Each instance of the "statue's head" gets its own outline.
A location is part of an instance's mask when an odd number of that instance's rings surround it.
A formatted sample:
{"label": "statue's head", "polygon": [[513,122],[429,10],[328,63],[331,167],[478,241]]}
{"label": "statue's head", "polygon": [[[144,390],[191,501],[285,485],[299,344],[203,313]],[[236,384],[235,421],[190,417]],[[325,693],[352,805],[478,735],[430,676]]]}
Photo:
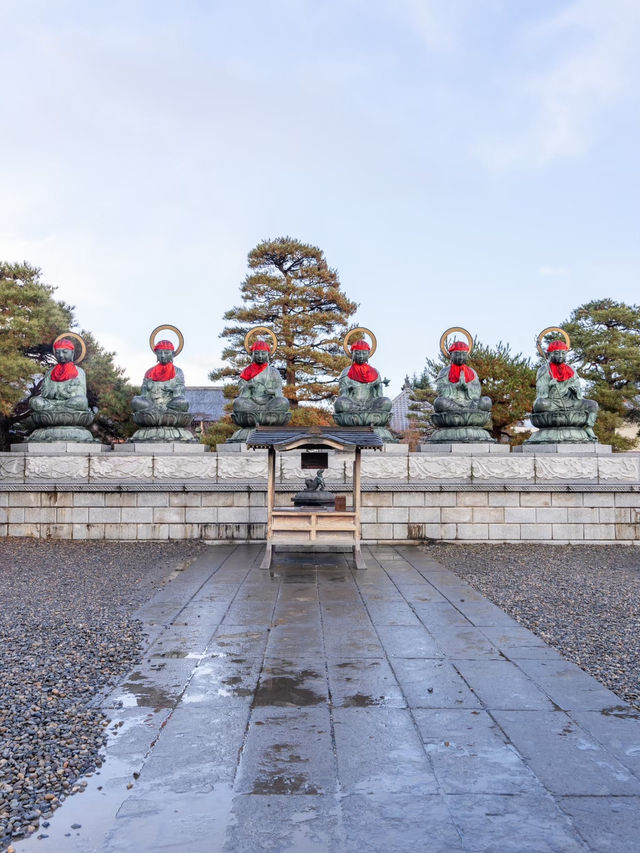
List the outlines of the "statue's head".
{"label": "statue's head", "polygon": [[452,363],[456,365],[462,365],[466,363],[470,349],[468,344],[462,341],[455,341],[449,348],[448,352]]}
{"label": "statue's head", "polygon": [[268,363],[269,360],[270,348],[267,342],[263,339],[257,338],[251,346],[250,350],[252,355],[253,362],[260,364]]}
{"label": "statue's head", "polygon": [[369,358],[371,349],[370,345],[363,339],[355,342],[351,347],[351,354],[352,362],[358,364],[362,364],[367,362]]}
{"label": "statue's head", "polygon": [[157,361],[161,364],[166,364],[173,361],[175,348],[172,342],[168,340],[160,340],[154,347],[154,352],[156,355]]}
{"label": "statue's head", "polygon": [[566,355],[568,348],[567,343],[561,340],[557,340],[550,343],[547,349],[547,353],[550,361],[557,364],[564,363],[566,360]]}
{"label": "statue's head", "polygon": [[74,344],[68,339],[63,338],[56,341],[53,346],[53,353],[58,363],[63,364],[73,361],[75,352]]}

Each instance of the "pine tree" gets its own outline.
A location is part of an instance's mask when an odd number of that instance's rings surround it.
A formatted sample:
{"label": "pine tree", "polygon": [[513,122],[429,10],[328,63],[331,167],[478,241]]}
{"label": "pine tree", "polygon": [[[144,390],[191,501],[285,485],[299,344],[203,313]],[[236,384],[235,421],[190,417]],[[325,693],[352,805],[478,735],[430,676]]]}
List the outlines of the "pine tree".
{"label": "pine tree", "polygon": [[[424,439],[434,430],[430,417],[433,407],[433,401],[437,395],[426,366],[418,377],[415,373],[412,378],[406,377],[403,384],[403,389],[407,387],[411,389],[407,416],[411,426],[411,432],[417,432],[417,440]],[[416,443],[413,436],[409,436],[409,444]]]}
{"label": "pine tree", "polygon": [[267,326],[275,332],[280,346],[271,362],[283,372],[284,392],[294,409],[302,401],[318,402],[331,398],[337,391],[336,378],[349,361],[342,349],[342,341],[349,326],[349,318],[356,312],[357,304],[348,299],[341,288],[337,272],[329,267],[321,250],[288,237],[263,241],[250,252],[248,258],[249,272],[240,288],[243,304],[229,309],[223,316],[229,323],[220,336],[229,340],[222,353],[225,366],[210,373],[211,380],[237,376],[247,363],[247,355],[242,344],[247,331],[257,325]]}
{"label": "pine tree", "polygon": [[615,431],[626,422],[640,422],[640,306],[627,304],[604,298],[587,303],[576,308],[562,327],[570,335],[573,354],[572,363],[577,367],[580,377],[587,382],[586,396],[597,401],[600,407],[594,430],[600,442],[610,444],[617,450],[627,450],[634,446],[634,440],[618,435]]}

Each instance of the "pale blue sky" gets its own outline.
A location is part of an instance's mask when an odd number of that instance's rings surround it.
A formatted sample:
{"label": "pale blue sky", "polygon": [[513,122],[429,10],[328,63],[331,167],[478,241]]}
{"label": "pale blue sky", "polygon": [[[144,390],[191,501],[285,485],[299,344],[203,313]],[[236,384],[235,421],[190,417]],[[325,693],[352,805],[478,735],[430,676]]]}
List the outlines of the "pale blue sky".
{"label": "pale blue sky", "polygon": [[562,321],[579,303],[602,296],[640,302],[639,159],[640,2],[633,0],[301,0],[83,2],[0,0],[2,43],[0,166],[0,258],[37,264],[64,299],[75,305],[79,323],[115,351],[135,383],[153,360],[147,342],[150,329],[164,321],[181,327],[187,341],[180,362],[189,384],[205,384],[208,370],[220,363],[222,313],[238,301],[248,251],[263,238],[287,234],[322,247],[348,295],[361,304],[355,320],[376,332],[379,347],[373,362],[399,392],[403,374],[421,370],[426,356],[435,356],[441,331],[461,324],[489,345],[501,339],[533,357],[537,331]]}

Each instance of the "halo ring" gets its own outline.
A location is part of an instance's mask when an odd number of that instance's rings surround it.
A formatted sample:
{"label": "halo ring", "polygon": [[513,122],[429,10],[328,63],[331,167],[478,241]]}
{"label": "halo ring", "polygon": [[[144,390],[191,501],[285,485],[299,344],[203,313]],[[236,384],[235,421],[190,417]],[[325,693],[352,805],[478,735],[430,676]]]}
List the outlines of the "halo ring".
{"label": "halo ring", "polygon": [[155,352],[155,338],[159,331],[164,330],[169,330],[175,333],[178,338],[179,343],[177,348],[174,352],[174,357],[179,355],[183,348],[184,344],[184,337],[178,328],[172,325],[167,324],[161,325],[155,328],[152,332],[149,339],[149,344],[152,351]]}
{"label": "halo ring", "polygon": [[446,359],[450,356],[450,352],[447,346],[447,339],[449,335],[458,332],[462,334],[466,337],[469,348],[469,353],[471,353],[473,349],[473,338],[467,330],[461,327],[451,327],[443,333],[440,339],[440,351]]}
{"label": "halo ring", "polygon": [[278,346],[278,340],[276,335],[270,328],[263,326],[255,326],[246,333],[244,340],[244,348],[249,355],[251,354],[251,350],[249,346],[249,341],[252,336],[261,332],[264,332],[272,338],[273,345],[270,351],[270,356],[273,356]]}
{"label": "halo ring", "polygon": [[[60,340],[71,337],[77,339],[80,344],[81,351],[80,356],[74,359],[74,363],[78,364],[83,361],[86,355],[86,345],[84,339],[79,334],[69,331],[56,337],[51,347],[55,349],[55,344]],[[74,348],[74,357],[75,355],[75,346]]]}
{"label": "halo ring", "polygon": [[558,327],[549,327],[541,331],[537,338],[537,352],[545,359],[547,354],[542,348],[542,341],[546,335],[554,332],[561,333],[569,350],[571,343],[569,334],[564,330]]}
{"label": "halo ring", "polygon": [[375,335],[370,330],[365,327],[358,327],[347,332],[343,341],[343,348],[346,354],[350,359],[352,356],[348,343],[350,337],[357,333],[363,333],[369,335],[371,342],[371,349],[369,355],[369,357],[373,356],[377,348],[377,341]]}

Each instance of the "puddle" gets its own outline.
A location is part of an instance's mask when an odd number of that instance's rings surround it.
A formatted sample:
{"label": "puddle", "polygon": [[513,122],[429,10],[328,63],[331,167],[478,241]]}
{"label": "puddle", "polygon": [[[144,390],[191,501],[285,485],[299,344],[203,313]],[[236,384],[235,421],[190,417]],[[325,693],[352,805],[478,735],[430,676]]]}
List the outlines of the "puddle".
{"label": "puddle", "polygon": [[360,693],[358,693],[344,697],[343,707],[363,707],[378,706],[384,703],[386,697],[374,697],[365,695]]}
{"label": "puddle", "polygon": [[316,795],[322,792],[303,775],[286,775],[277,773],[264,777],[260,777],[255,780],[252,793],[257,794],[295,794]]}
{"label": "puddle", "polygon": [[310,689],[301,686],[307,678],[317,678],[318,674],[312,671],[304,670],[294,675],[265,677],[259,684],[256,691],[253,706],[309,706],[316,705],[326,702],[326,697]]}

